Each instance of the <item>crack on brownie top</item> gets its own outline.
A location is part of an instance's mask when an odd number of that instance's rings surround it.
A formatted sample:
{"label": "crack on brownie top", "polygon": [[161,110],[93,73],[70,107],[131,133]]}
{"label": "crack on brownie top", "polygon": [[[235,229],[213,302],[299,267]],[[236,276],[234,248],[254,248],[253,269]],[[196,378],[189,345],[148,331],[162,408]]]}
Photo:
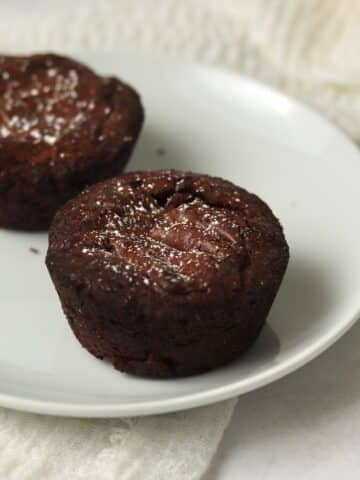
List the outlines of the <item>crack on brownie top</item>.
{"label": "crack on brownie top", "polygon": [[32,144],[43,144],[51,146],[58,142],[62,137],[70,132],[76,137],[80,127],[90,121],[100,121],[111,114],[111,105],[107,100],[108,92],[111,80],[97,76],[89,69],[73,61],[52,55],[35,55],[31,57],[14,57],[0,56],[0,143],[5,141],[18,142],[24,142]]}
{"label": "crack on brownie top", "polygon": [[[99,267],[98,283],[107,283],[102,277],[113,274],[128,284],[139,284],[173,294],[180,295],[198,292],[213,292],[220,295],[232,295],[241,289],[246,271],[262,242],[283,243],[282,229],[268,207],[257,197],[226,181],[202,175],[189,174],[172,171],[130,173],[90,188],[69,204],[56,218],[57,232],[50,242],[56,249],[70,250],[78,256]],[[79,228],[69,230],[69,223]]]}

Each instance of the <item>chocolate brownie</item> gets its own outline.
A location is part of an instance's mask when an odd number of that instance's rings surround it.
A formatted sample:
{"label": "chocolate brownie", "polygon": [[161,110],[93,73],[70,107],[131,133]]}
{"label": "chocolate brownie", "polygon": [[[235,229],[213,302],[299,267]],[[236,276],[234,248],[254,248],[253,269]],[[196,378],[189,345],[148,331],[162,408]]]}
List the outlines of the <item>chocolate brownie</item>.
{"label": "chocolate brownie", "polygon": [[139,97],[133,89],[116,78],[101,77],[85,66],[71,59],[51,54],[44,54],[26,57],[0,56],[0,225],[9,228],[32,230],[48,228],[56,210],[67,200],[80,192],[85,186],[115,175],[122,171],[134,146],[143,122],[143,112]]}
{"label": "chocolate brownie", "polygon": [[222,365],[236,358],[254,342],[263,326],[286,269],[289,253],[281,226],[267,205],[256,196],[220,178],[176,171],[131,172],[90,187],[58,211],[50,230],[47,266],[72,329],[83,346],[98,358],[107,359],[119,370],[137,375],[153,377],[169,377],[196,374]]}

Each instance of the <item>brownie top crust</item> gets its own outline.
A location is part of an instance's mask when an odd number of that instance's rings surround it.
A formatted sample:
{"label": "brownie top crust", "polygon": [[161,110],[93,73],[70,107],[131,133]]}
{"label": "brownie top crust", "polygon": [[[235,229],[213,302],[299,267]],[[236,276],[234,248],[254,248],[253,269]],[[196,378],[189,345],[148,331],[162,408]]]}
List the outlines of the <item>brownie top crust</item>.
{"label": "brownie top crust", "polygon": [[[43,144],[51,146],[67,137],[70,142],[81,137],[81,130],[87,128],[90,122],[95,124],[100,142],[103,128],[114,113],[114,96],[126,86],[116,79],[98,76],[91,70],[80,63],[67,58],[51,54],[44,54],[27,57],[0,56],[0,141],[21,142],[34,145]],[[118,113],[118,120],[122,118],[122,113]],[[35,158],[36,162],[42,158]]]}
{"label": "brownie top crust", "polygon": [[171,297],[171,302],[218,302],[233,298],[240,294],[246,294],[248,287],[254,289],[253,281],[266,284],[270,275],[281,278],[288,260],[288,248],[280,225],[267,205],[256,196],[222,179],[196,174],[167,170],[163,171],[128,173],[89,188],[59,211],[51,228],[49,256],[59,269],[71,273],[78,281],[96,289],[115,290],[124,287],[123,294],[130,297],[140,295],[145,297],[153,291],[161,298]]}

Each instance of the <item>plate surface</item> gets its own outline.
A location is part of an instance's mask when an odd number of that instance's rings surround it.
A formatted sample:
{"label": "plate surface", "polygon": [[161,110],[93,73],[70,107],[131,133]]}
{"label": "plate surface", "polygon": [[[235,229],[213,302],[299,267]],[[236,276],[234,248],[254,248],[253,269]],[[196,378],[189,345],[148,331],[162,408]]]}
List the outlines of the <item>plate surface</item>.
{"label": "plate surface", "polygon": [[[244,393],[271,382],[308,362],[336,340],[355,322],[360,310],[360,219],[359,210],[360,156],[355,146],[339,131],[315,113],[280,94],[249,79],[207,67],[164,60],[134,57],[82,57],[100,72],[118,75],[132,84],[141,92],[146,110],[146,124],[128,169],[172,167],[217,175],[228,179],[260,195],[271,207],[282,222],[291,250],[291,260],[282,287],[270,314],[268,323],[255,347],[238,361],[208,374],[184,379],[155,381],[135,378],[117,372],[107,364],[97,360],[80,347],[70,331],[44,265],[47,242],[46,235],[0,231],[0,313],[2,332],[0,339],[0,405],[35,412],[61,415],[102,417],[152,414],[199,406]],[[37,255],[30,248],[39,249]]]}

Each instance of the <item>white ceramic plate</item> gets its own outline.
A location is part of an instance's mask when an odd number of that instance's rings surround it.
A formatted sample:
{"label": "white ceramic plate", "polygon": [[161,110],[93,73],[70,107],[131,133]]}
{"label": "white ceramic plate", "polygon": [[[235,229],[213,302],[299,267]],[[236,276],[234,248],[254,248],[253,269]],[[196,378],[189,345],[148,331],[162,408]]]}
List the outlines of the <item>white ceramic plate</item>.
{"label": "white ceramic plate", "polygon": [[[121,374],[107,364],[97,360],[82,349],[71,333],[44,265],[47,242],[46,235],[0,231],[0,313],[1,325],[0,348],[0,405],[19,409],[58,415],[103,417],[153,414],[199,406],[235,396],[267,384],[305,364],[340,337],[356,321],[360,304],[360,222],[359,207],[360,157],[358,151],[345,136],[318,115],[280,94],[249,79],[202,66],[134,57],[93,57],[84,59],[99,71],[118,75],[131,83],[141,92],[146,110],[146,125],[130,165],[130,169],[172,167],[217,175],[231,180],[260,195],[273,209],[282,222],[291,248],[291,259],[286,276],[269,318],[269,323],[254,348],[235,363],[207,374],[185,379],[155,381],[136,378]],[[31,253],[30,247],[38,249],[40,254]]]}

